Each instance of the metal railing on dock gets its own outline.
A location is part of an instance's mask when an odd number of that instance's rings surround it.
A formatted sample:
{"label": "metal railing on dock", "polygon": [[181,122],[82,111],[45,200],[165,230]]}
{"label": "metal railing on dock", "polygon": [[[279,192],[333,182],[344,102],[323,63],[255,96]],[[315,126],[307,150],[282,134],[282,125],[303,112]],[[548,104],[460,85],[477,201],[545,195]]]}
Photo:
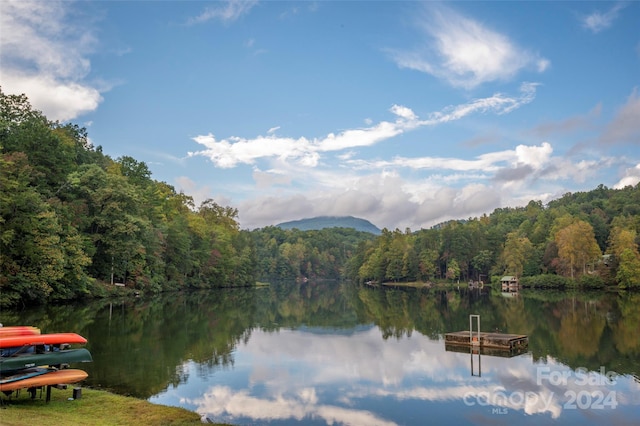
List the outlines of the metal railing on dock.
{"label": "metal railing on dock", "polygon": [[[469,314],[469,341],[470,345],[480,345],[480,315],[475,314],[471,314],[470,316]],[[476,319],[477,329],[476,337],[474,340],[473,335],[473,321],[474,317]]]}

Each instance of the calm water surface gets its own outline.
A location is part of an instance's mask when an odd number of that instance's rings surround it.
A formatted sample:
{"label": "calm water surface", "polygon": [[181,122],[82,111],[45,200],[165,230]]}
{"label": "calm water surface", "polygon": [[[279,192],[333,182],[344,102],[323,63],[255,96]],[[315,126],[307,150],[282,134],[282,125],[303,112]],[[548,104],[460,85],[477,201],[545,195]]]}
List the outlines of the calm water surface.
{"label": "calm water surface", "polygon": [[[205,292],[166,295],[150,300],[130,299],[69,306],[52,306],[16,312],[0,311],[0,323],[38,325],[45,332],[75,331],[86,337],[95,362],[73,366],[90,373],[85,384],[147,399],[155,403],[185,407],[211,420],[239,424],[397,425],[450,424],[640,424],[640,295],[595,294],[523,293],[512,299],[483,290],[372,289],[337,283],[279,284],[257,289],[227,289]],[[447,332],[469,329],[469,314],[480,314],[482,330],[528,334],[530,347],[523,353],[469,353],[468,349],[445,347],[443,335]]]}

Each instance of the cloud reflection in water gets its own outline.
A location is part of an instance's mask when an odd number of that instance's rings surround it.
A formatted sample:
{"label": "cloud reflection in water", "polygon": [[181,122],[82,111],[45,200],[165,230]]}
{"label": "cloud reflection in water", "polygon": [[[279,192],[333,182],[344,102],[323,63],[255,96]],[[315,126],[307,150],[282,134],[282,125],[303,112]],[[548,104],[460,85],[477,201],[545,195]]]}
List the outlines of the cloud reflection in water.
{"label": "cloud reflection in water", "polygon": [[[234,369],[212,373],[216,383],[204,383],[202,391],[191,397],[180,396],[180,403],[212,420],[239,424],[251,422],[279,424],[308,423],[325,424],[370,425],[418,424],[426,419],[436,421],[469,422],[486,421],[490,424],[516,419],[528,423],[569,417],[592,422],[608,412],[588,410],[564,410],[567,390],[586,391],[609,390],[601,386],[579,385],[570,380],[564,387],[538,378],[539,367],[573,373],[571,369],[549,357],[544,364],[535,363],[530,355],[507,358],[484,356],[474,362],[481,362],[481,376],[472,376],[469,354],[445,351],[444,342],[431,340],[415,331],[411,337],[383,339],[381,330],[374,326],[352,332],[322,329],[281,330],[277,332],[253,331],[249,340],[236,348]],[[627,380],[630,392],[640,390],[638,385]]]}

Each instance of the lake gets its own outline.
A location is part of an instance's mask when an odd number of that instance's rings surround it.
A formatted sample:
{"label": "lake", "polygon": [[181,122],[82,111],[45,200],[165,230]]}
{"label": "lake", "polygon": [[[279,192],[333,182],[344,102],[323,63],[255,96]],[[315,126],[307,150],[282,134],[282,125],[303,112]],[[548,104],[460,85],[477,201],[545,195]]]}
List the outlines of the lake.
{"label": "lake", "polygon": [[[529,424],[640,424],[640,294],[523,292],[512,298],[487,289],[452,288],[448,289],[372,288],[334,282],[310,282],[301,284],[282,283],[260,288],[231,289],[167,294],[150,299],[136,298],[39,307],[17,311],[1,310],[0,322],[6,325],[35,325],[44,332],[76,332],[87,338],[94,362],[74,365],[90,373],[85,385],[143,398],[158,404],[182,406],[214,421],[237,424],[318,425]],[[469,329],[469,314],[480,314],[482,331],[525,334],[530,338],[527,350],[519,352],[498,351],[471,353],[470,348],[445,346],[444,333]]]}

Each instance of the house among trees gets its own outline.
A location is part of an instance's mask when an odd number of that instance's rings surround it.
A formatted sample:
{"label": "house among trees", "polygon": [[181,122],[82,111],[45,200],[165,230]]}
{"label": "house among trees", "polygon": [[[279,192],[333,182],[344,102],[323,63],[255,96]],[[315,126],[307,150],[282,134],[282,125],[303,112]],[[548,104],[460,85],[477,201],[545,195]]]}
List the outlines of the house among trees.
{"label": "house among trees", "polygon": [[519,281],[517,277],[515,276],[505,276],[501,278],[502,292],[517,292],[519,287]]}

